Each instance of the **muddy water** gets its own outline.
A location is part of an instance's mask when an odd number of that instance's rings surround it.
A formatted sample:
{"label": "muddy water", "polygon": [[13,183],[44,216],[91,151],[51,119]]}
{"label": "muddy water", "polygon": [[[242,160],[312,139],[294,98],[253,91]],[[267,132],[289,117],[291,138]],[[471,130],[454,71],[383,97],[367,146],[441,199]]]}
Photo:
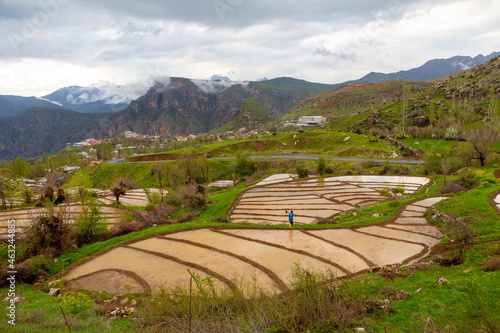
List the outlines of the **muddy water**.
{"label": "muddy water", "polygon": [[[117,269],[134,272],[145,280],[151,286],[163,286],[167,287],[182,286],[188,286],[190,275],[187,269],[198,274],[203,278],[208,275],[201,271],[171,260],[165,259],[159,256],[124,247],[118,247],[102,255],[96,257],[92,260],[77,267],[68,273],[65,277],[66,280],[71,280],[81,276],[107,269]],[[215,283],[220,287],[225,285],[220,281],[215,278]]]}
{"label": "muddy water", "polygon": [[431,247],[437,244],[439,240],[435,238],[423,235],[410,232],[411,231],[396,230],[384,227],[376,226],[371,226],[369,227],[365,227],[358,229],[358,231],[378,236],[396,239],[404,241],[420,243],[424,244]]}
{"label": "muddy water", "polygon": [[131,293],[136,294],[145,293],[146,291],[137,280],[132,277],[116,271],[99,271],[87,276],[83,276],[75,280],[70,281],[67,285],[69,289],[83,289],[91,291],[97,291],[104,290],[112,294]]}
{"label": "muddy water", "polygon": [[266,245],[253,241],[239,239],[205,229],[185,232],[171,235],[169,238],[186,239],[239,255],[259,263],[276,274],[281,280],[287,283],[292,280],[292,269],[295,263],[299,263],[304,269],[315,269],[336,271],[337,269],[333,266],[311,257],[271,246]]}
{"label": "muddy water", "polygon": [[395,220],[395,223],[400,224],[419,224],[423,225],[427,224],[427,220],[425,218],[421,217],[400,217]]}
{"label": "muddy water", "polygon": [[308,235],[298,230],[229,230],[226,232],[236,235],[253,239],[264,242],[286,247],[291,249],[304,251],[316,256],[322,257],[339,265],[352,273],[369,268],[366,262],[361,258],[349,250],[334,246],[330,243],[324,241]]}
{"label": "muddy water", "polygon": [[[16,220],[16,227],[18,227],[20,233],[29,223],[29,222],[38,216],[44,214],[44,209],[40,208],[33,208],[29,209],[17,210],[0,211],[0,234],[6,231],[8,220]],[[83,211],[83,205],[67,204],[56,207],[56,212],[60,211],[67,215],[69,223],[73,223],[75,218]],[[115,207],[102,207],[101,210],[102,214],[108,219],[108,223],[111,224],[118,223],[122,218],[123,214],[123,210]]]}
{"label": "muddy water", "polygon": [[410,225],[390,224],[386,224],[385,227],[402,230],[409,231],[416,233],[419,233],[433,237],[441,238],[443,236],[437,228],[433,226],[427,225],[413,225],[415,226]]}
{"label": "muddy water", "polygon": [[407,243],[403,241],[380,238],[372,235],[368,235],[348,229],[339,229],[337,230],[331,230],[311,231],[311,233],[323,239],[334,242],[343,246],[354,249],[356,253],[361,254],[373,263],[378,265],[387,264],[394,264],[401,263],[408,258],[418,254],[426,248],[422,245]]}
{"label": "muddy water", "polygon": [[161,253],[178,258],[184,261],[197,264],[210,269],[232,280],[239,281],[243,280],[248,281],[254,278],[261,288],[268,290],[274,290],[276,286],[269,276],[265,274],[250,264],[240,260],[230,255],[189,244],[181,243],[167,239],[155,238],[138,242],[131,245],[132,247]]}

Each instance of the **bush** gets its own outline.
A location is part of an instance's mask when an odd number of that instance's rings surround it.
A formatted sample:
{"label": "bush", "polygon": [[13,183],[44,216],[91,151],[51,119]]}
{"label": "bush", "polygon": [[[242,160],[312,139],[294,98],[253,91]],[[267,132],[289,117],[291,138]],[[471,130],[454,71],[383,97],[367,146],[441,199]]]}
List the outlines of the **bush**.
{"label": "bush", "polygon": [[183,215],[178,218],[177,217],[176,223],[183,223],[191,221],[194,218],[199,216],[199,214],[194,212],[190,212],[192,213],[187,213]]}
{"label": "bush", "polygon": [[326,161],[323,157],[319,157],[318,161],[317,162],[317,170],[320,175],[323,175],[326,171],[327,165]]}
{"label": "bush", "polygon": [[445,134],[445,139],[452,140],[457,140],[460,136],[459,132],[455,127],[451,126],[450,126],[446,129]]}
{"label": "bush", "polygon": [[172,204],[166,203],[165,202],[157,206],[149,209],[148,208],[148,212],[134,212],[131,214],[132,218],[136,221],[141,229],[149,227],[156,225],[168,224],[169,222],[167,220],[176,210]]}
{"label": "bush", "polygon": [[37,215],[30,221],[26,230],[26,234],[27,238],[25,242],[33,254],[41,253],[41,251],[47,248],[53,248],[57,252],[56,255],[61,253],[71,245],[71,241],[69,225],[69,220],[66,208],[61,206],[57,207],[50,202],[46,207],[39,211]]}
{"label": "bush", "polygon": [[202,187],[194,184],[188,184],[181,187],[177,193],[170,198],[168,202],[176,206],[192,209],[204,209],[207,204],[204,192]]}
{"label": "bush", "polygon": [[257,169],[257,163],[256,161],[252,161],[240,154],[238,154],[236,158],[235,163],[234,171],[238,176],[243,177],[252,175]]}
{"label": "bush", "polygon": [[101,215],[101,207],[94,198],[93,200],[87,202],[85,206],[81,207],[83,211],[75,220],[73,235],[76,241],[78,246],[85,244],[91,243],[98,240],[107,233],[107,218]]}
{"label": "bush", "polygon": [[308,178],[309,174],[309,170],[301,164],[297,164],[296,167],[296,173],[299,179],[301,179]]}

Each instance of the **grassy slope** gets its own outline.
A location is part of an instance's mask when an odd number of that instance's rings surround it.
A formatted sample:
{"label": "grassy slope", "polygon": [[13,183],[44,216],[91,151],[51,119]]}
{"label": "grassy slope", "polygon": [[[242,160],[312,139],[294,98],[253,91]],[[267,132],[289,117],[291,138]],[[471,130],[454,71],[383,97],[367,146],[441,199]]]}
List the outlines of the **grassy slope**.
{"label": "grassy slope", "polygon": [[[381,83],[357,84],[333,91],[327,91],[304,101],[298,104],[282,117],[284,119],[294,119],[304,115],[311,115],[334,116],[357,113],[381,104],[386,100],[395,100],[401,98],[403,81],[398,80]],[[414,89],[419,91],[430,85],[429,83],[415,82],[410,82]]]}
{"label": "grassy slope", "polygon": [[[197,148],[189,148],[168,152],[167,155],[190,154],[206,154],[212,157],[221,157],[236,156],[237,153],[243,153],[251,155],[263,155],[296,153],[303,154],[317,154],[331,157],[336,156],[364,158],[389,158],[397,149],[383,140],[372,142],[365,136],[352,133],[341,133],[330,131],[319,131],[309,130],[302,133],[294,132],[282,133],[275,135],[262,135],[253,139],[245,139],[233,141],[225,141],[213,144],[204,145]],[[344,141],[348,136],[351,139]]]}
{"label": "grassy slope", "polygon": [[245,101],[243,106],[239,113],[227,124],[225,126],[218,130],[218,132],[234,131],[244,127],[248,128],[253,128],[260,125],[267,124],[273,121],[275,117],[270,113],[268,109],[263,106],[260,101],[255,98],[250,98]]}

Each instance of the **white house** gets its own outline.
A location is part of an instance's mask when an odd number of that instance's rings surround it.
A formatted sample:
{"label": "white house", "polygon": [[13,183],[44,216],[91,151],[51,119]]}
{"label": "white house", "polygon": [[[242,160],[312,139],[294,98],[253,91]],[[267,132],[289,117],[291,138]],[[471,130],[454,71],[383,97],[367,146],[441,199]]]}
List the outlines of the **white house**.
{"label": "white house", "polygon": [[300,116],[298,122],[302,124],[313,125],[321,125],[326,124],[326,118],[321,116]]}
{"label": "white house", "polygon": [[139,136],[136,132],[129,131],[125,131],[125,133],[124,133],[126,138],[135,138]]}

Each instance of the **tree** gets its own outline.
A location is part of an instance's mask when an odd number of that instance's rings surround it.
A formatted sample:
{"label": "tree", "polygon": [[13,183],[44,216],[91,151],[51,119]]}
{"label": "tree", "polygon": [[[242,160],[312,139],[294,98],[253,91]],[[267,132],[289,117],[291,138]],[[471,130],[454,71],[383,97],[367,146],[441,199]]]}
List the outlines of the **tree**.
{"label": "tree", "polygon": [[234,170],[236,174],[242,177],[249,176],[253,174],[257,169],[257,163],[254,161],[252,161],[241,154],[239,152],[236,157]]}
{"label": "tree", "polygon": [[115,180],[110,190],[116,198],[116,202],[119,203],[119,198],[121,195],[125,195],[126,193],[132,186],[131,182],[129,178],[117,178],[119,179]]}
{"label": "tree", "polygon": [[455,127],[452,126],[450,126],[446,129],[445,134],[445,139],[456,140],[460,137],[459,132]]}
{"label": "tree", "polygon": [[24,185],[23,185],[21,189],[20,194],[25,204],[29,204],[28,205],[33,203],[33,199],[35,195],[35,194],[28,186]]}
{"label": "tree", "polygon": [[4,182],[0,180],[0,197],[2,209],[7,209],[7,204],[5,194],[5,192],[8,188],[5,182]]}
{"label": "tree", "polygon": [[493,150],[493,143],[500,139],[498,129],[490,126],[486,126],[485,128],[479,129],[475,129],[467,131],[465,136],[467,143],[470,147],[464,147],[462,154],[469,157],[469,159],[474,159],[479,160],[481,167],[484,167],[486,159],[492,154]]}
{"label": "tree", "polygon": [[154,164],[151,169],[151,174],[155,176],[158,180],[160,191],[161,201],[163,201],[163,181],[162,183],[163,172],[161,164],[158,162]]}
{"label": "tree", "polygon": [[15,200],[18,195],[18,192],[10,182],[7,182],[6,185],[6,189],[4,189],[4,197],[6,202],[10,205],[10,209],[12,209]]}
{"label": "tree", "polygon": [[82,213],[76,218],[74,226],[74,233],[73,233],[78,245],[90,243],[98,240],[107,233],[107,218],[101,215],[101,207],[95,199],[91,199],[84,204],[86,205],[82,207]]}
{"label": "tree", "polygon": [[45,249],[51,249],[56,252],[51,254],[56,256],[68,248],[71,242],[69,228],[69,219],[67,211],[67,207],[63,206],[56,207],[53,203],[49,203],[42,209],[38,213],[30,222],[26,230],[27,240],[27,244],[36,255]]}
{"label": "tree", "polygon": [[318,161],[317,162],[317,170],[320,175],[323,175],[325,172],[327,166],[326,161],[323,157],[319,157]]}
{"label": "tree", "polygon": [[409,97],[411,93],[411,87],[404,82],[403,83],[403,99],[402,120],[402,130],[404,137],[407,133],[407,121],[408,107],[408,103]]}

